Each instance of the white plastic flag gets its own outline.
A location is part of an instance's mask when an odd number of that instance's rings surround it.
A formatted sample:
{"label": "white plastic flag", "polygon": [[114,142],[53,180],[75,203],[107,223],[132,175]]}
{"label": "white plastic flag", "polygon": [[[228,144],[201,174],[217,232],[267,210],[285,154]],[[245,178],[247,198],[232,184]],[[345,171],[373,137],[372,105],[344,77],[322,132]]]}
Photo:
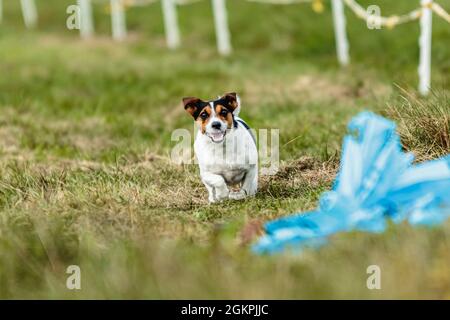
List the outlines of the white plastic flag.
{"label": "white plastic flag", "polygon": [[125,16],[124,7],[122,0],[110,0],[111,10],[112,35],[114,40],[123,40],[126,36],[127,31],[126,30],[126,20]]}
{"label": "white plastic flag", "polygon": [[349,46],[346,33],[346,22],[344,13],[344,9],[343,5],[342,0],[332,0],[333,19],[336,45],[337,54],[338,60],[341,65],[347,65],[349,62]]}
{"label": "white plastic flag", "polygon": [[80,23],[80,34],[82,38],[87,38],[91,36],[92,36],[94,29],[93,27],[92,12],[91,0],[77,0],[77,2],[79,7],[80,17],[79,15]]}
{"label": "white plastic flag", "polygon": [[420,36],[419,40],[420,54],[420,60],[418,69],[419,77],[419,90],[420,94],[425,95],[429,93],[431,77],[431,47],[432,25],[432,11],[429,5],[433,0],[421,0],[421,4],[423,7],[422,14],[420,20]]}
{"label": "white plastic flag", "polygon": [[35,0],[21,0],[21,5],[24,22],[27,28],[32,28],[36,26],[37,22],[37,12],[36,5],[34,1]]}
{"label": "white plastic flag", "polygon": [[162,8],[163,12],[165,29],[166,37],[167,44],[169,48],[174,49],[178,47],[180,43],[180,39],[178,23],[177,19],[176,4],[175,0],[162,0]]}
{"label": "white plastic flag", "polygon": [[231,53],[231,49],[230,36],[227,18],[227,13],[226,9],[225,0],[212,0],[213,13],[216,33],[217,45],[219,53],[223,55],[227,55]]}
{"label": "white plastic flag", "polygon": [[0,0],[0,23],[2,22],[3,14],[3,5],[2,0]]}

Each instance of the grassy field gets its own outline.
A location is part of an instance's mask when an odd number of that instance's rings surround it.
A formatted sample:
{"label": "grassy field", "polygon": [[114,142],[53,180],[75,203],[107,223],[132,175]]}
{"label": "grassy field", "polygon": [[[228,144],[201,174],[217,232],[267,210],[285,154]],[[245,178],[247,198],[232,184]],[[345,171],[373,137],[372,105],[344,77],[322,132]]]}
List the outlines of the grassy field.
{"label": "grassy field", "polygon": [[[450,298],[450,223],[433,229],[392,226],[383,234],[350,233],[335,236],[320,250],[306,251],[301,255],[256,256],[248,249],[258,225],[267,220],[316,207],[318,196],[332,185],[339,159],[340,146],[348,120],[362,110],[374,110],[401,120],[405,146],[423,159],[450,152],[450,145],[436,147],[410,112],[410,105],[441,106],[436,129],[449,136],[450,25],[436,17],[433,25],[432,80],[435,95],[426,99],[416,97],[419,25],[415,23],[389,30],[368,30],[363,22],[347,12],[351,59],[350,67],[340,68],[336,61],[330,7],[328,1],[322,14],[313,13],[309,5],[273,6],[230,0],[228,4],[234,53],[225,59],[216,54],[212,18],[208,1],[181,7],[179,13],[183,46],[177,51],[166,50],[160,5],[129,10],[127,14],[130,38],[122,43],[111,42],[108,16],[103,5],[96,6],[96,37],[88,41],[80,41],[77,32],[65,29],[67,0],[39,0],[40,23],[35,31],[26,30],[22,23],[18,2],[6,1],[0,35],[0,298],[151,298],[237,298]],[[192,119],[182,110],[181,97],[190,95],[211,98],[228,91],[237,91],[242,97],[242,116],[255,128],[279,128],[281,167],[277,175],[261,177],[257,197],[240,202],[229,201],[210,206],[195,165],[176,165],[170,161],[171,132],[179,127],[193,130]],[[380,4],[384,15],[405,12],[414,7],[419,1],[361,1],[363,5]],[[380,265],[382,274],[382,290],[368,290],[366,268],[373,264]],[[67,290],[66,285],[66,267],[77,264],[81,269],[81,290]],[[450,0],[439,0],[445,8],[450,9]]]}

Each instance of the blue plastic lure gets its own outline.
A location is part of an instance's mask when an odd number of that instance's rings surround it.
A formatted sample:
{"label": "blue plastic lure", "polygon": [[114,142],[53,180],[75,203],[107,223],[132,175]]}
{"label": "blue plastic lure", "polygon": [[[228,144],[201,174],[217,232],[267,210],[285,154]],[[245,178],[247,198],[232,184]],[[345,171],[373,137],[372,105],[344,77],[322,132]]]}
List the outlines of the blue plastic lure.
{"label": "blue plastic lure", "polygon": [[450,155],[439,159],[414,165],[412,154],[403,152],[394,122],[369,112],[363,112],[354,118],[348,126],[350,133],[344,139],[340,169],[332,190],[321,195],[319,208],[314,211],[294,215],[269,222],[265,226],[266,233],[252,248],[257,253],[275,253],[287,248],[301,249],[305,245],[322,244],[328,236],[340,232],[355,230],[374,232],[383,232],[386,227],[386,220],[390,219],[396,223],[407,221],[413,225],[435,225],[443,222],[450,214]]}

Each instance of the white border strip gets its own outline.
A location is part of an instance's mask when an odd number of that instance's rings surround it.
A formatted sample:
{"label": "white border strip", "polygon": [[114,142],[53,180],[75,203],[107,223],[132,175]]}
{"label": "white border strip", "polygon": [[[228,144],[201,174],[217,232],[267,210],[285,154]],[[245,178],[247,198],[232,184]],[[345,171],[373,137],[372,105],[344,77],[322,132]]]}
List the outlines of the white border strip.
{"label": "white border strip", "polygon": [[3,4],[2,0],[0,0],[0,23],[2,22],[3,16]]}

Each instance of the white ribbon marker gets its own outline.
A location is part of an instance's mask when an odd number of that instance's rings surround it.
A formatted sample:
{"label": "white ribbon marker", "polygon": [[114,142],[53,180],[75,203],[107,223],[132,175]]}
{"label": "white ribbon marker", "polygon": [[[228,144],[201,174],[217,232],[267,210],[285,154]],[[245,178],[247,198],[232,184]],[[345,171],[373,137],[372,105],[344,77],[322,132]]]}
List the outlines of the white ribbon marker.
{"label": "white ribbon marker", "polygon": [[225,0],[212,0],[212,4],[214,17],[215,27],[216,33],[217,45],[219,53],[223,55],[227,55],[231,53],[230,35],[228,26],[226,6],[225,5]]}
{"label": "white ribbon marker", "polygon": [[92,36],[94,28],[93,27],[92,13],[91,0],[77,0],[77,3],[79,7],[80,17],[79,15],[80,30],[80,34],[82,38],[87,38],[91,36]]}
{"label": "white ribbon marker", "polygon": [[126,21],[123,3],[122,4],[122,0],[110,0],[111,10],[112,33],[113,39],[119,41],[123,40],[126,36],[127,31],[126,30]]}
{"label": "white ribbon marker", "polygon": [[36,26],[37,22],[37,11],[36,6],[34,0],[21,0],[21,5],[25,26],[28,28],[32,28]]}
{"label": "white ribbon marker", "polygon": [[164,19],[165,32],[166,36],[167,45],[170,49],[174,49],[180,46],[180,39],[179,28],[177,19],[176,4],[175,0],[162,0],[162,7]]}
{"label": "white ribbon marker", "polygon": [[431,46],[432,24],[432,12],[430,6],[433,0],[421,0],[421,4],[423,7],[422,14],[420,20],[420,36],[419,40],[420,54],[420,60],[418,69],[419,77],[419,90],[420,94],[424,95],[428,95],[430,88],[431,74]]}
{"label": "white ribbon marker", "polygon": [[349,46],[346,33],[346,22],[344,13],[344,9],[343,5],[342,0],[332,0],[332,6],[334,27],[336,46],[338,60],[341,65],[348,65],[349,61]]}

